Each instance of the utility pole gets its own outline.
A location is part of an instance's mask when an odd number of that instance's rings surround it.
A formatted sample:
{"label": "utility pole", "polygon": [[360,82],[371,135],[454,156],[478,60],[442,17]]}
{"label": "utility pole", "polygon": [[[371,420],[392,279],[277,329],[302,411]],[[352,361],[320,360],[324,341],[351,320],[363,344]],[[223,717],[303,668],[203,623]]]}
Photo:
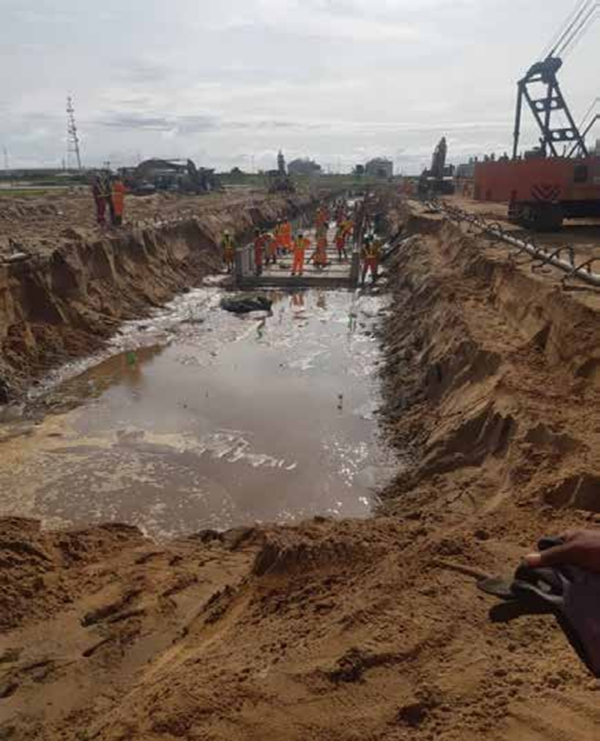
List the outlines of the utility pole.
{"label": "utility pole", "polygon": [[75,111],[72,99],[69,95],[67,99],[67,164],[70,164],[70,155],[75,155],[78,170],[81,172],[82,168],[80,150],[79,137],[75,119]]}
{"label": "utility pole", "polygon": [[4,172],[6,181],[12,184],[9,175],[9,157],[7,147],[3,145],[3,154]]}

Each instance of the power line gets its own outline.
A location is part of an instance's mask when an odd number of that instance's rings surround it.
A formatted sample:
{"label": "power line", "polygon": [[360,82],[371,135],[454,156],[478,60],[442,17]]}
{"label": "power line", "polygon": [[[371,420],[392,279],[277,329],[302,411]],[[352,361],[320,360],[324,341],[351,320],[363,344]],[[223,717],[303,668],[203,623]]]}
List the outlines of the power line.
{"label": "power line", "polygon": [[556,56],[560,54],[561,48],[565,40],[589,10],[589,4],[594,0],[583,0],[580,5],[573,18],[568,22],[566,24],[555,43],[551,52],[550,51],[550,56]]}
{"label": "power line", "polygon": [[563,24],[559,28],[559,29],[552,38],[552,39],[544,49],[542,56],[544,59],[555,54],[555,51],[561,40],[567,32],[571,29],[574,22],[575,22],[590,0],[576,0],[575,6]]}
{"label": "power line", "polygon": [[75,119],[75,111],[72,99],[69,95],[67,99],[67,165],[70,164],[71,155],[75,155],[78,170],[82,169],[79,138],[78,132]]}
{"label": "power line", "polygon": [[596,97],[593,101],[583,117],[581,121],[579,127],[582,131],[590,116],[596,108],[600,101],[600,97]]}
{"label": "power line", "polygon": [[589,29],[597,16],[597,12],[600,7],[600,3],[597,2],[589,8],[589,11],[579,25],[565,42],[560,52],[563,55],[568,55],[573,51]]}

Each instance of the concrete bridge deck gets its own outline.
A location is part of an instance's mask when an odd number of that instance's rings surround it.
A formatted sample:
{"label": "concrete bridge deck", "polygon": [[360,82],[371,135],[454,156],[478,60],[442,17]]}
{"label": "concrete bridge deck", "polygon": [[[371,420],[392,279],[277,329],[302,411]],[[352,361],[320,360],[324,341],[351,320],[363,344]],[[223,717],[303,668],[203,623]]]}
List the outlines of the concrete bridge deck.
{"label": "concrete bridge deck", "polygon": [[291,253],[279,256],[275,265],[264,266],[260,275],[256,274],[253,245],[251,244],[239,250],[236,257],[236,281],[238,286],[245,289],[260,288],[292,288],[313,287],[336,288],[354,288],[358,285],[360,268],[359,251],[350,245],[348,249],[348,258],[340,262],[334,244],[335,230],[330,229],[328,234],[329,246],[327,251],[328,263],[324,269],[320,270],[316,268],[310,259],[314,251],[315,241],[314,229],[306,233],[312,244],[307,251],[303,276],[291,276],[293,257]]}

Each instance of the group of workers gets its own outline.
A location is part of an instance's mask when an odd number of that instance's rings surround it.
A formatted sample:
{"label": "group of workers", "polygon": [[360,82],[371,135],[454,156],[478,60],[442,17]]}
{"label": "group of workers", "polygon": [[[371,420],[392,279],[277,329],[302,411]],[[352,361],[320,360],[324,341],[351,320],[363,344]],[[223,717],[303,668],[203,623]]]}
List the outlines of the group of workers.
{"label": "group of workers", "polygon": [[[307,253],[311,246],[311,242],[303,231],[299,231],[294,238],[292,224],[286,220],[282,220],[271,230],[256,229],[253,244],[255,272],[256,276],[262,275],[265,266],[275,265],[280,257],[291,254],[292,258],[291,276],[303,276],[307,260]],[[328,250],[329,245],[328,237],[332,216],[336,221],[336,229],[334,241],[340,263],[348,259],[348,245],[355,242],[355,221],[346,201],[339,201],[331,210],[321,205],[317,210],[315,220],[315,247],[308,260],[317,270],[322,271],[329,265]],[[363,286],[370,273],[373,281],[377,280],[381,255],[381,242],[371,233],[366,233],[362,240],[361,257]],[[225,231],[221,243],[225,267],[228,273],[234,273],[236,249],[231,232]]]}
{"label": "group of workers", "polygon": [[306,250],[310,247],[310,242],[300,230],[294,238],[292,224],[287,219],[278,222],[272,231],[266,231],[256,228],[254,242],[254,259],[256,276],[261,276],[264,266],[275,265],[280,257],[291,254],[293,258],[292,267],[292,275],[303,275],[306,258]]}
{"label": "group of workers", "polygon": [[123,223],[126,189],[124,183],[118,176],[116,177],[104,173],[96,176],[92,183],[92,192],[95,202],[97,223],[103,226],[106,222],[106,214],[109,213],[111,226],[119,226]]}

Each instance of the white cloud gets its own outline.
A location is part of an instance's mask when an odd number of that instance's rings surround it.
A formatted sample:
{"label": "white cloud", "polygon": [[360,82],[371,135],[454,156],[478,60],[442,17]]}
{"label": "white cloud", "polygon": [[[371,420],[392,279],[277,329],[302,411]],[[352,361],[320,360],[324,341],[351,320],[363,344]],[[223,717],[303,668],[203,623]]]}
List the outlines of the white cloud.
{"label": "white cloud", "polygon": [[[292,156],[307,154],[329,163],[341,161],[348,167],[359,158],[385,153],[417,169],[443,133],[448,134],[453,157],[510,147],[516,82],[567,15],[564,0],[446,0],[172,0],[104,0],[101,5],[84,0],[4,0],[0,32],[0,64],[5,72],[0,103],[0,145],[7,145],[13,163],[56,164],[64,157],[65,95],[74,95],[87,164],[138,156],[188,154],[216,167],[247,163],[253,153],[259,166],[272,166],[270,159],[281,145]],[[576,115],[583,114],[600,90],[595,76],[597,39],[600,31],[596,26],[562,70],[563,87]]]}

